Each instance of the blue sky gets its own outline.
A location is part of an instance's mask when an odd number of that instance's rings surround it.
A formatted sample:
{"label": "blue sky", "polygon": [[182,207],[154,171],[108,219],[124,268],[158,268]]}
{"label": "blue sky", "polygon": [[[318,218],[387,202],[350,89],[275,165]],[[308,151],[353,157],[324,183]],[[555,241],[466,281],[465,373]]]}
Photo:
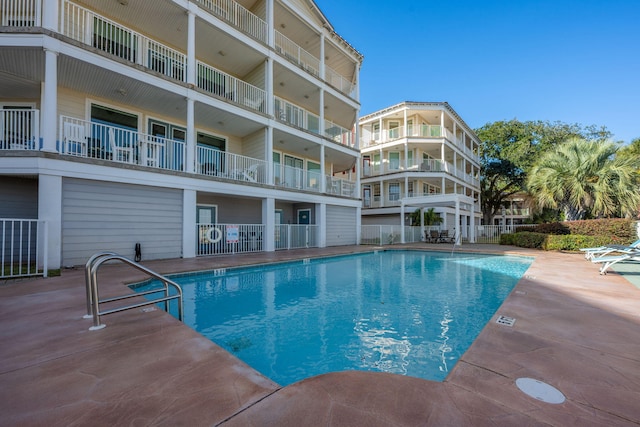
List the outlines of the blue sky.
{"label": "blue sky", "polygon": [[403,101],[447,101],[474,130],[489,122],[511,119],[557,121],[569,123],[604,125],[614,134],[614,140],[628,142],[640,135],[640,0],[485,0],[408,0],[404,1],[316,0],[317,4],[339,34],[365,56],[361,74],[361,116]]}

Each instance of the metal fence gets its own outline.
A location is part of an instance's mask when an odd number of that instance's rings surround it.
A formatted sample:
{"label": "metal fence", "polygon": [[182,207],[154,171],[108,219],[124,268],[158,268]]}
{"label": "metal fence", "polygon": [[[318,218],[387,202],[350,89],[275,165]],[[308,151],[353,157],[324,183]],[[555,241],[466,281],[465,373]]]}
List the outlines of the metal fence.
{"label": "metal fence", "polygon": [[46,277],[47,273],[46,228],[46,222],[33,219],[0,219],[0,278],[11,278],[42,275]]}
{"label": "metal fence", "polygon": [[200,223],[197,226],[197,255],[233,254],[240,253],[258,252],[263,251],[263,244],[264,226],[260,224],[222,224]]}
{"label": "metal fence", "polygon": [[[423,228],[414,226],[405,226],[404,231],[404,243],[428,242],[432,243],[443,242],[452,242],[454,238],[457,243],[469,243],[472,230],[470,226],[457,231],[455,228],[446,229],[436,226],[427,226]],[[402,243],[402,227],[399,225],[363,225],[361,229],[361,239],[360,244],[365,245],[390,245]],[[514,233],[518,229],[525,227],[534,227],[535,223],[530,225],[485,225],[475,226],[475,243],[485,243],[500,244],[500,235]]]}

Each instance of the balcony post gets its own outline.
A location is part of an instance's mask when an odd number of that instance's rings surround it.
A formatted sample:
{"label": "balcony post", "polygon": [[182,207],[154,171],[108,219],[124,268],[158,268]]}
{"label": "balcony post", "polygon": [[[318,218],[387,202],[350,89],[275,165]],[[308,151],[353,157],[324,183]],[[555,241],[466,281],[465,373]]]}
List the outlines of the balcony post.
{"label": "balcony post", "polygon": [[195,131],[195,124],[194,99],[189,97],[186,101],[187,103],[187,115],[186,119],[187,123],[185,147],[186,152],[185,155],[185,161],[186,165],[183,166],[183,171],[192,173],[195,172],[195,154],[196,146],[195,142],[196,138]]}
{"label": "balcony post", "polygon": [[[57,22],[59,13],[59,1],[43,1],[42,4],[42,26],[46,29],[56,32],[58,32]],[[40,15],[35,18],[40,20]]]}
{"label": "balcony post", "polygon": [[193,3],[189,3],[189,10],[187,11],[188,21],[187,50],[187,83],[196,86],[196,66],[195,43],[196,38],[195,19],[195,13],[193,9],[197,9],[197,6]]}
{"label": "balcony post", "polygon": [[[41,90],[41,118],[42,122],[40,127],[42,138],[42,151],[56,152],[57,106],[57,73],[58,41],[49,43],[45,41],[45,75]],[[39,147],[39,140],[37,142]]]}

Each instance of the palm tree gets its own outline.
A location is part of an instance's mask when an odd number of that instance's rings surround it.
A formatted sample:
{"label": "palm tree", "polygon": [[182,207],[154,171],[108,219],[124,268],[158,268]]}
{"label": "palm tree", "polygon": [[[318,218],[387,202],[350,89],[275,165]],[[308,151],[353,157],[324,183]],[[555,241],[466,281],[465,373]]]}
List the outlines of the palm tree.
{"label": "palm tree", "polygon": [[[438,225],[442,220],[439,214],[435,212],[434,208],[428,208],[424,213],[424,226]],[[410,214],[412,222],[412,224],[416,225],[420,225],[420,213],[421,209],[417,209]]]}
{"label": "palm tree", "polygon": [[563,210],[566,220],[584,219],[587,215],[595,217],[625,216],[635,214],[640,201],[640,193],[638,189],[638,170],[640,159],[636,156],[616,156],[619,147],[613,142],[601,140],[589,141],[573,138],[557,146],[555,150],[546,152],[534,165],[529,174],[527,185],[529,192],[540,207],[546,207]]}

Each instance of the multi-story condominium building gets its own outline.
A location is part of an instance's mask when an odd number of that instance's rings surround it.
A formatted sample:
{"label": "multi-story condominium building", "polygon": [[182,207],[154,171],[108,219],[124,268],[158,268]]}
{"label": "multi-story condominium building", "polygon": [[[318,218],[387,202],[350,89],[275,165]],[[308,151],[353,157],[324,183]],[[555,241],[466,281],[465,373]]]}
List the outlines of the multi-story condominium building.
{"label": "multi-story condominium building", "polygon": [[492,225],[508,226],[516,225],[520,225],[525,223],[532,218],[532,208],[534,204],[530,196],[524,193],[517,193],[507,198],[503,204],[501,210],[492,219]]}
{"label": "multi-story condominium building", "polygon": [[0,14],[0,218],[22,218],[39,220],[40,243],[46,242],[48,268],[84,264],[93,253],[108,250],[133,258],[138,243],[142,260],[167,258],[358,243],[361,203],[353,168],[360,156],[353,133],[359,110],[358,76],[363,56],[337,34],[313,0],[2,0]]}
{"label": "multi-story condominium building", "polygon": [[408,225],[408,214],[418,209],[434,208],[442,220],[441,227],[448,230],[455,229],[457,234],[463,238],[472,238],[473,226],[480,224],[481,214],[479,202],[480,192],[479,180],[480,166],[478,154],[479,139],[454,110],[445,102],[404,102],[359,118],[359,131],[362,160],[361,187],[363,203],[362,225],[377,224]]}

